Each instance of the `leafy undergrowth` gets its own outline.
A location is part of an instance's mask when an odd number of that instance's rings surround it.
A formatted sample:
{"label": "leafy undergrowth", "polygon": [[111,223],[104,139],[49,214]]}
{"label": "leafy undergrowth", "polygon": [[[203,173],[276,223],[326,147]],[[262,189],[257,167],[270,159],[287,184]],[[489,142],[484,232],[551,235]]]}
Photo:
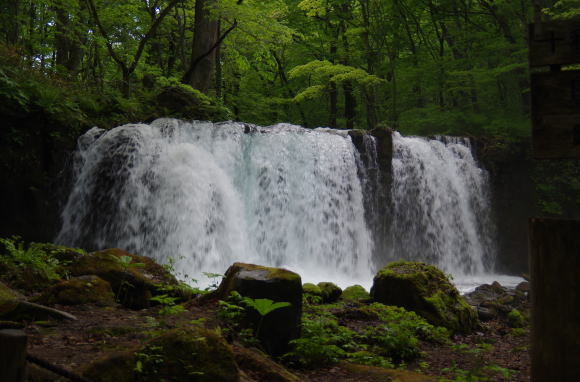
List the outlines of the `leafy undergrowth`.
{"label": "leafy undergrowth", "polygon": [[[512,329],[503,321],[492,321],[483,324],[483,331],[467,335],[450,336],[446,329],[433,326],[415,314],[404,309],[363,300],[340,300],[332,304],[319,304],[317,300],[310,297],[304,299],[302,329],[302,337],[293,341],[291,351],[276,361],[305,381],[327,381],[338,382],[391,380],[377,376],[377,370],[395,369],[394,373],[403,373],[407,370],[432,376],[439,381],[529,381],[528,341],[529,333],[527,328]],[[79,373],[85,366],[111,352],[142,347],[152,339],[172,329],[202,326],[215,331],[235,345],[233,349],[260,347],[251,330],[244,330],[241,324],[247,311],[254,308],[263,317],[281,306],[268,300],[254,300],[234,295],[228,301],[202,300],[194,298],[184,302],[182,298],[172,297],[171,286],[166,286],[166,293],[152,298],[153,307],[139,310],[126,309],[119,304],[112,306],[98,306],[90,304],[67,306],[57,304],[52,307],[76,315],[77,321],[48,321],[22,322],[24,329],[29,336],[28,352],[66,369]],[[0,279],[32,299],[40,293],[36,288],[25,288],[25,279],[9,272],[44,274],[49,284],[68,277],[60,266],[67,261],[67,248],[38,245],[26,247],[12,241],[4,240],[0,258]],[[366,369],[356,368],[352,364],[365,365]],[[192,296],[199,295],[201,291],[192,291]],[[82,252],[68,256],[85,256]]]}

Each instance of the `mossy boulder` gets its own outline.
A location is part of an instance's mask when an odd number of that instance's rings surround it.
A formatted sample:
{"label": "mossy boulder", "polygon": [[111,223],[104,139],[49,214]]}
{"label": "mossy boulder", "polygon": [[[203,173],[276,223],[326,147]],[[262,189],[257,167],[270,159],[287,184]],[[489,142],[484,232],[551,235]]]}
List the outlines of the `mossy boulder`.
{"label": "mossy boulder", "polygon": [[9,288],[4,284],[0,282],[0,317],[6,317],[18,307],[21,300],[23,300],[23,296]]}
{"label": "mossy boulder", "polygon": [[321,303],[323,300],[323,293],[320,287],[312,283],[304,283],[302,287],[303,291],[303,293],[310,304],[311,303]]}
{"label": "mossy boulder", "polygon": [[63,281],[56,285],[51,287],[42,294],[36,301],[41,304],[45,304],[50,305],[54,304],[69,305],[94,304],[100,306],[111,306],[115,305],[115,297],[110,284],[106,281],[97,276],[91,275],[87,275]]}
{"label": "mossy boulder", "polygon": [[358,285],[354,285],[348,287],[343,290],[340,299],[346,301],[362,301],[370,299],[370,295],[362,286]]}
{"label": "mossy boulder", "polygon": [[153,339],[142,347],[132,352],[118,353],[106,356],[88,366],[83,372],[83,376],[95,382],[156,382],[160,381],[173,382],[239,382],[239,371],[235,361],[233,352],[223,338],[213,331],[200,328],[188,328],[171,330]]}
{"label": "mossy boulder", "polygon": [[278,309],[268,314],[262,319],[257,312],[250,310],[249,315],[250,324],[256,333],[260,322],[259,338],[264,348],[269,354],[277,356],[284,354],[289,350],[289,341],[299,338],[302,312],[302,287],[301,278],[298,274],[282,268],[273,268],[250,264],[240,263],[235,263],[227,270],[220,286],[210,297],[225,299],[234,291],[245,297],[256,299],[269,299],[275,302],[289,302],[290,306]]}
{"label": "mossy boulder", "polygon": [[322,298],[324,303],[332,303],[337,301],[340,297],[342,293],[342,289],[335,284],[331,282],[321,282],[316,285],[319,287],[322,293]]}
{"label": "mossy boulder", "polygon": [[468,333],[480,327],[476,312],[460,295],[458,291],[450,282],[443,272],[431,265],[419,262],[398,261],[388,265],[378,272],[375,276],[371,290],[371,296],[373,300],[387,305],[396,305],[417,313],[433,325],[446,327],[453,332]]}
{"label": "mossy boulder", "polygon": [[4,284],[0,282],[0,320],[21,321],[27,321],[50,320],[54,319],[59,320],[76,320],[76,317],[67,313],[26,301],[24,297]]}
{"label": "mossy boulder", "polygon": [[[67,267],[72,276],[96,275],[110,284],[117,299],[123,306],[133,309],[142,309],[150,306],[150,299],[153,295],[158,294],[158,284],[178,285],[176,279],[161,266],[148,257],[134,255],[119,249],[107,249],[83,256],[78,258]],[[125,262],[128,258],[130,261]]]}
{"label": "mossy boulder", "polygon": [[268,355],[254,348],[250,349],[238,346],[234,346],[234,353],[236,362],[242,371],[253,380],[263,382],[301,382],[302,380],[279,364],[270,359]]}

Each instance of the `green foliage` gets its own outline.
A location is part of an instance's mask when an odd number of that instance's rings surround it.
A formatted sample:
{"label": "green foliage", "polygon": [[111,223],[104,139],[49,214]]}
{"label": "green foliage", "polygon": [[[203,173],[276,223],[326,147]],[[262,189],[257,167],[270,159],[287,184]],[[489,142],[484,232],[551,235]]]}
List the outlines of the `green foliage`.
{"label": "green foliage", "polygon": [[183,312],[185,311],[185,308],[181,305],[175,303],[180,299],[177,297],[173,297],[166,294],[161,294],[163,295],[158,295],[151,298],[150,300],[159,303],[163,307],[159,310],[159,314],[164,315],[171,315]]}
{"label": "green foliage", "polygon": [[343,327],[338,325],[337,320],[327,313],[318,315],[305,315],[302,320],[302,334],[301,338],[290,341],[293,350],[285,355],[286,360],[299,366],[308,368],[322,366],[336,363],[346,356],[347,352],[342,348],[353,343],[355,333]]}
{"label": "green foliage", "polygon": [[443,369],[443,371],[454,373],[453,379],[448,379],[444,378],[439,381],[442,382],[487,382],[496,381],[498,377],[506,381],[510,381],[516,372],[512,370],[495,365],[479,365],[471,370],[465,370],[454,366],[450,368]]}
{"label": "green foliage", "polygon": [[242,301],[245,305],[254,309],[262,317],[266,316],[266,315],[275,310],[290,306],[291,304],[288,302],[275,302],[269,299],[253,299],[248,297],[244,297]]}
{"label": "green foliage", "polygon": [[40,288],[59,280],[67,274],[61,266],[62,264],[54,256],[58,251],[59,247],[45,250],[46,245],[39,243],[31,243],[27,246],[17,237],[11,238],[0,238],[0,243],[3,248],[0,253],[0,276],[9,280],[25,288]]}
{"label": "green foliage", "polygon": [[507,317],[508,321],[508,325],[512,328],[521,328],[525,326],[526,324],[526,320],[522,313],[515,309],[513,309],[508,313]]}

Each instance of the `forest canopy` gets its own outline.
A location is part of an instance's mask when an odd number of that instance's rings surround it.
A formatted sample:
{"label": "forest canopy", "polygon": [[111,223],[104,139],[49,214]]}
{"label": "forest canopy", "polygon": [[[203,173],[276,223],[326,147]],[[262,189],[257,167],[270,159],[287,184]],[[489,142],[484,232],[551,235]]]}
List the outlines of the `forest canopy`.
{"label": "forest canopy", "polygon": [[111,125],[161,116],[164,110],[157,110],[159,96],[172,87],[196,99],[206,119],[230,119],[266,125],[278,122],[291,122],[309,127],[368,128],[392,127],[407,133],[427,135],[444,133],[515,139],[529,135],[530,91],[527,46],[527,24],[535,20],[572,17],[580,13],[580,0],[160,0],[0,0],[0,97],[4,106],[39,107],[63,118],[71,118],[83,125],[94,124]]}

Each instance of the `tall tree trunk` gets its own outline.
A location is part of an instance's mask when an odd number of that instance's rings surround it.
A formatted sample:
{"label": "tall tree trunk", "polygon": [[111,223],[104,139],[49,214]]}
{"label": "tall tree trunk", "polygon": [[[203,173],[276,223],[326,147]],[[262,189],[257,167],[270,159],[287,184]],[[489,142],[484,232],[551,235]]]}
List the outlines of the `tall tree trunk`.
{"label": "tall tree trunk", "polygon": [[19,25],[19,18],[20,0],[2,0],[0,3],[0,10],[1,14],[0,21],[0,31],[4,33],[5,37],[5,41],[9,44],[15,45],[18,43],[18,39],[20,30]]}
{"label": "tall tree trunk", "polygon": [[[216,57],[215,49],[218,38],[218,20],[213,18],[210,14],[208,7],[216,0],[196,0],[195,8],[194,35],[192,46],[191,63],[192,66],[186,75],[185,81],[193,87],[205,93],[209,90],[211,83],[211,79]],[[213,46],[214,51],[210,52]]]}
{"label": "tall tree trunk", "polygon": [[68,11],[64,9],[64,5],[60,1],[56,3],[54,10],[56,15],[55,36],[55,43],[56,65],[62,69],[66,68],[69,58],[69,36],[68,25],[70,20]]}
{"label": "tall tree trunk", "polygon": [[[215,77],[216,99],[222,99],[223,75],[221,59],[221,43],[216,47],[215,56]],[[221,20],[218,20],[217,31],[218,37],[221,32]]]}

